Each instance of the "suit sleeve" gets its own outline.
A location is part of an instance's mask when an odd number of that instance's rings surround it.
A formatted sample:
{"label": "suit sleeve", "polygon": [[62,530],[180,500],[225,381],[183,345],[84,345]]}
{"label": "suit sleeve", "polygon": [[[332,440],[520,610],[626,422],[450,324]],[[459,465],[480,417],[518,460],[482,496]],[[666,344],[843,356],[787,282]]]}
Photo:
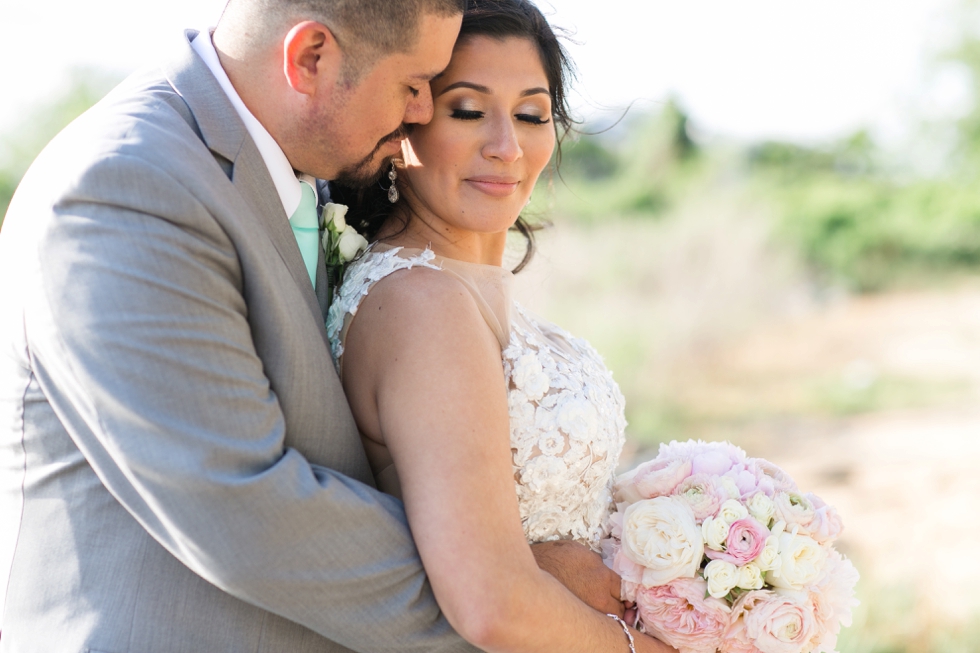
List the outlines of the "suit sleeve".
{"label": "suit sleeve", "polygon": [[242,288],[242,273],[232,242],[201,201],[166,173],[139,159],[117,155],[94,167],[57,202],[38,242],[41,287],[26,312],[33,363],[43,388],[72,437],[105,486],[156,540],[198,575],[236,597],[298,623],[356,651],[473,651],[449,626],[435,602],[409,532],[401,503],[330,469],[314,467],[296,451],[284,449],[285,426],[282,412],[253,345]]}

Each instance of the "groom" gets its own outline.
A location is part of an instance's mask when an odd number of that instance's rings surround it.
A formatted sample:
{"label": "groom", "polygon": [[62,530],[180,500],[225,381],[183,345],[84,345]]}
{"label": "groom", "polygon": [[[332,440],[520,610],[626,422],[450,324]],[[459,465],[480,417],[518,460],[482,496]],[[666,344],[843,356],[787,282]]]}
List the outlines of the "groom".
{"label": "groom", "polygon": [[[428,122],[433,113],[428,81],[447,65],[460,23],[463,0],[231,0],[214,34],[188,33],[175,59],[161,70],[133,77],[54,140],[26,174],[5,219],[0,246],[0,652],[178,653],[182,652],[471,651],[446,623],[433,599],[398,500],[377,492],[329,354],[324,328],[325,271],[316,236],[316,180],[371,181],[408,124]],[[539,562],[592,604],[614,612],[618,580],[580,546],[536,546]]]}

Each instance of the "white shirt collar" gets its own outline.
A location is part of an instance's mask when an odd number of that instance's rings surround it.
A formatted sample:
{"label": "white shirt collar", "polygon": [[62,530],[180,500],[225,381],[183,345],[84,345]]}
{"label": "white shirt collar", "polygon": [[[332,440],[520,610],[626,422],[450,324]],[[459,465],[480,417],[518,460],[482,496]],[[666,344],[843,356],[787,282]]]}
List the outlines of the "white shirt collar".
{"label": "white shirt collar", "polygon": [[[199,32],[191,44],[193,48],[209,68],[245,125],[247,131],[255,143],[267,167],[280,199],[287,217],[291,217],[300,204],[302,192],[293,169],[280,146],[244,104],[221,65],[211,38],[211,29],[206,29]],[[310,184],[316,193],[316,180],[305,174],[299,177],[300,181]]]}

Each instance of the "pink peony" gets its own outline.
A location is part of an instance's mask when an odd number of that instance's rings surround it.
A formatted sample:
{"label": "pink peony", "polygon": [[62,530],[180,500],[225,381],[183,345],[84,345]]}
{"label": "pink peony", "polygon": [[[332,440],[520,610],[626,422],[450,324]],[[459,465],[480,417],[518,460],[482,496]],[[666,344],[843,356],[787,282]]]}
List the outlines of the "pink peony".
{"label": "pink peony", "polygon": [[682,653],[714,653],[722,644],[722,636],[729,624],[731,608],[722,600],[706,597],[706,582],[701,579],[677,579],[665,585],[640,589],[637,593],[636,602],[642,630],[657,637],[667,644],[676,648]]}
{"label": "pink peony", "polygon": [[765,547],[767,539],[770,535],[770,531],[755,519],[750,517],[736,521],[731,525],[725,545],[725,551],[721,552],[705,548],[705,555],[712,560],[716,559],[726,561],[738,566],[742,566],[756,559]]}
{"label": "pink peony", "polygon": [[817,541],[822,544],[835,541],[843,529],[842,520],[834,507],[828,505],[818,496],[812,493],[804,495],[810,502],[814,512],[812,519],[805,527],[811,536]]}
{"label": "pink peony", "polygon": [[692,464],[689,460],[667,460],[660,457],[640,466],[616,479],[615,494],[618,500],[632,502],[671,494],[676,487],[691,474]]}
{"label": "pink peony", "polygon": [[667,444],[661,444],[657,459],[668,460],[687,460],[692,462],[692,474],[723,475],[736,465],[743,464],[747,459],[744,451],[728,442],[706,442],[698,441],[674,442]]}
{"label": "pink peony", "polygon": [[723,476],[732,480],[739,491],[741,498],[757,493],[759,489],[759,480],[755,471],[745,464],[741,464],[733,467]]}
{"label": "pink peony", "polygon": [[673,494],[686,502],[694,512],[696,521],[699,525],[705,518],[716,515],[722,503],[730,498],[717,477],[704,474],[697,474],[689,477],[676,487]]}
{"label": "pink peony", "polygon": [[801,602],[796,594],[784,595],[767,590],[757,590],[743,595],[732,608],[732,622],[723,637],[722,653],[808,653],[819,641],[819,628],[811,605],[805,601]]}

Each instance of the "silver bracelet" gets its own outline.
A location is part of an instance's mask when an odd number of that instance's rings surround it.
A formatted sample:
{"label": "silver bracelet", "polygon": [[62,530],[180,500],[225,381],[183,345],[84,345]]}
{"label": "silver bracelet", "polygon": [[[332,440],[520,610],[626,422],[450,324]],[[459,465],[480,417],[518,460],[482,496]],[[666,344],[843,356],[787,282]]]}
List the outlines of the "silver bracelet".
{"label": "silver bracelet", "polygon": [[634,638],[625,621],[617,615],[613,614],[607,614],[606,616],[611,618],[618,622],[622,627],[625,634],[628,640],[630,653],[636,653]]}

